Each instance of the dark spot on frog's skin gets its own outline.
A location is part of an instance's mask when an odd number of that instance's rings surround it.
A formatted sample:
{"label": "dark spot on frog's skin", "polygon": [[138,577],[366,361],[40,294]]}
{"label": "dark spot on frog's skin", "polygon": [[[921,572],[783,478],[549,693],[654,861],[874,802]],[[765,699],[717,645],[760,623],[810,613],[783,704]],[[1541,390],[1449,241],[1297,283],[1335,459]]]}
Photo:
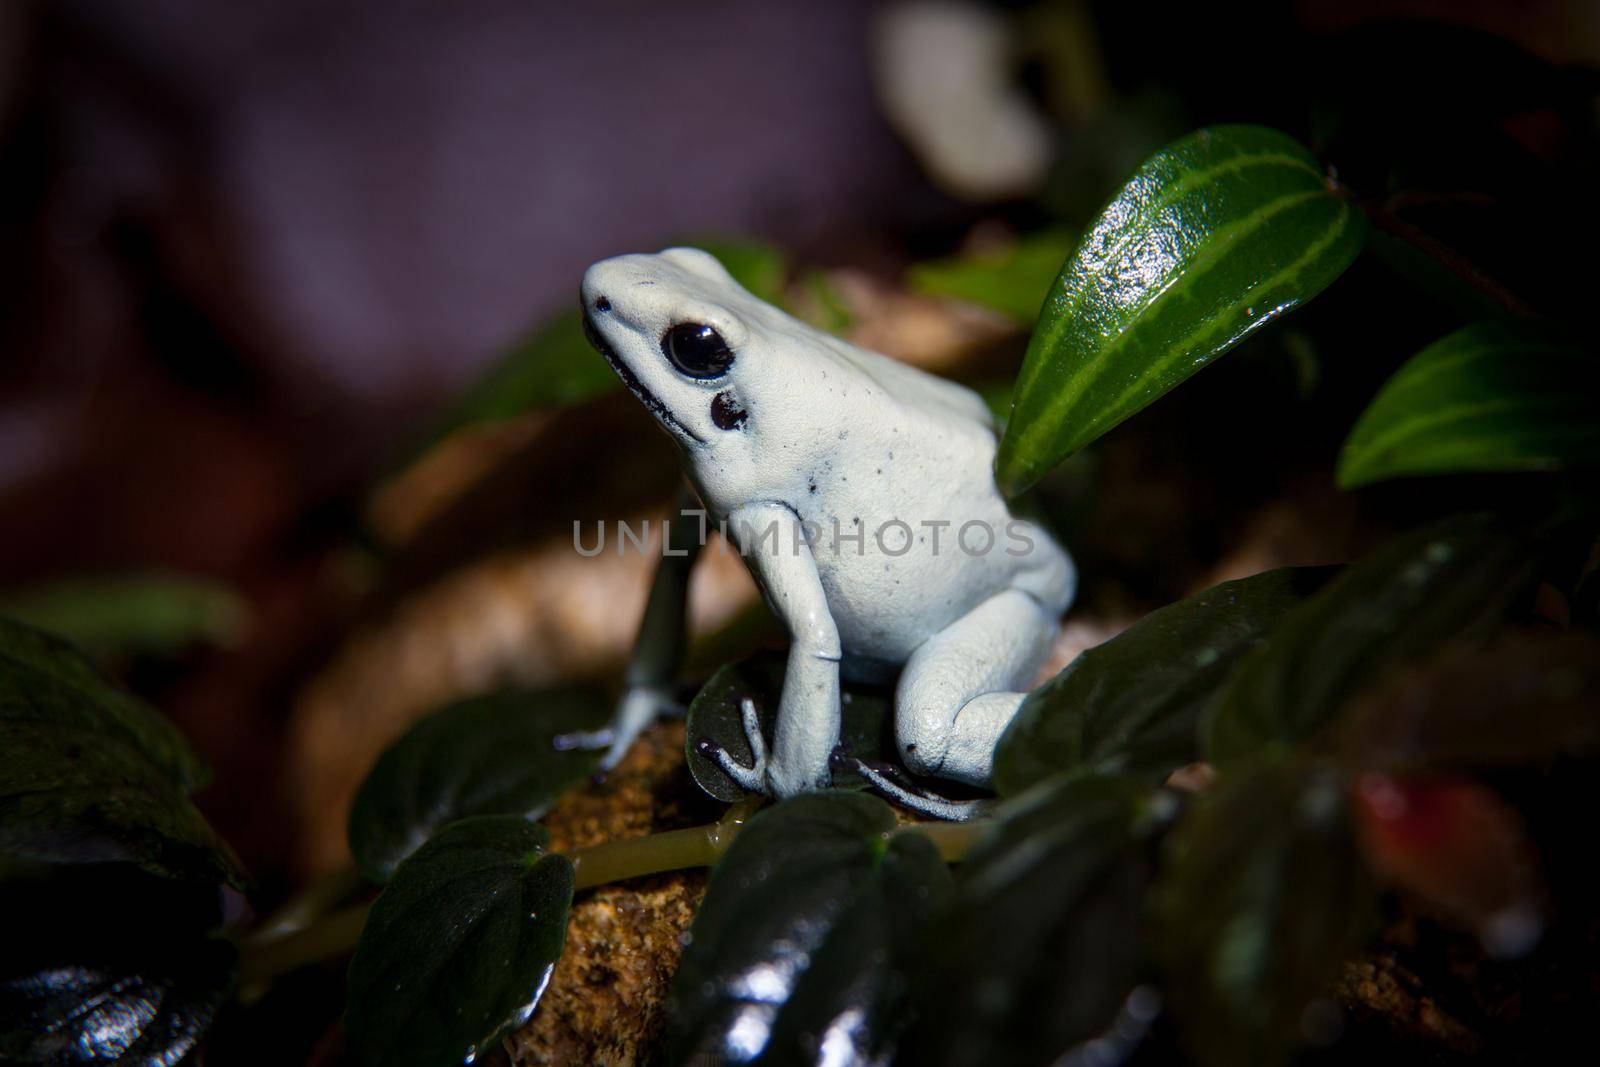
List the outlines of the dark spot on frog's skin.
{"label": "dark spot on frog's skin", "polygon": [[811,481],[808,485],[808,489],[809,493],[814,494],[816,493],[818,488],[815,482]]}
{"label": "dark spot on frog's skin", "polygon": [[733,430],[743,426],[749,415],[734,397],[731,391],[722,391],[714,396],[711,405],[711,416],[715,425],[722,430]]}
{"label": "dark spot on frog's skin", "polygon": [[596,312],[603,313],[609,312],[612,308],[610,301],[604,296],[598,296],[594,302],[594,309]]}

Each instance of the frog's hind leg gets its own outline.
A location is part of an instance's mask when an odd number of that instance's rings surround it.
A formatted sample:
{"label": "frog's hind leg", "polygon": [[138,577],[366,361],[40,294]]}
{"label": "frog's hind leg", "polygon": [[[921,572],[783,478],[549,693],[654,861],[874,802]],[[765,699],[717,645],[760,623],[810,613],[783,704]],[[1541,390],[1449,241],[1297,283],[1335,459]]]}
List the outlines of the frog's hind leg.
{"label": "frog's hind leg", "polygon": [[895,717],[897,741],[906,766],[916,774],[939,777],[985,787],[991,780],[995,745],[1027,694],[1021,690],[1029,684],[1056,633],[1057,619],[1029,594],[1013,589],[995,595],[924,642],[908,660],[897,688]]}

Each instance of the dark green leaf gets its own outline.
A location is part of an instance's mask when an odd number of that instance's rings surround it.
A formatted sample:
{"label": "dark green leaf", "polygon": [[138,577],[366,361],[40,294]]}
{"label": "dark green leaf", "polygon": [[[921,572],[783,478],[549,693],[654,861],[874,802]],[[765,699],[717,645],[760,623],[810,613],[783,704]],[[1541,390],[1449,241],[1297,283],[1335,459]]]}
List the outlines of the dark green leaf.
{"label": "dark green leaf", "polygon": [[63,636],[80,646],[102,654],[130,653],[171,654],[195,644],[230,645],[237,640],[248,620],[248,606],[235,592],[216,583],[184,576],[150,573],[64,580],[10,594],[0,600],[0,614]]}
{"label": "dark green leaf", "polygon": [[1533,325],[1511,321],[1479,324],[1459,330],[1417,353],[1390,378],[1356,424],[1345,445],[1338,467],[1339,484],[1347,489],[1397,477],[1473,471],[1543,470],[1600,465],[1600,358]]}
{"label": "dark green leaf", "polygon": [[502,814],[538,819],[561,793],[581,782],[594,770],[601,752],[558,747],[558,737],[603,728],[612,712],[610,702],[599,692],[564,690],[547,692],[503,691],[466,700],[425,717],[382,754],[358,793],[349,817],[349,846],[364,874],[381,883],[390,877],[399,863],[443,826],[468,816]]}
{"label": "dark green leaf", "polygon": [[531,1016],[562,950],[573,889],[574,869],[567,857],[544,852],[549,838],[542,827],[516,816],[490,815],[463,820],[447,827],[405,860],[374,904],[350,965],[345,1025],[360,1061],[390,1067],[424,1067],[468,1063],[497,1037]]}
{"label": "dark green leaf", "polygon": [[0,1061],[9,1064],[113,1063],[162,1067],[182,1061],[194,1049],[233,986],[236,952],[229,943],[205,935],[218,913],[215,890],[187,891],[176,884],[118,869],[77,867],[47,871],[36,878],[0,884],[0,1053]]}
{"label": "dark green leaf", "polygon": [[1059,772],[1084,768],[1165,778],[1172,770],[1198,759],[1196,729],[1200,713],[1240,656],[1258,646],[1284,615],[1331,576],[1327,568],[1284,568],[1220,585],[1153,612],[1110,641],[1082,653],[1049,682],[1030,693],[996,746],[995,787],[1002,795],[1013,795]]}
{"label": "dark green leaf", "polygon": [[[748,794],[696,746],[705,739],[715,743],[739,763],[749,766],[754,758],[743,725],[741,702],[744,697],[754,698],[768,744],[773,738],[782,685],[786,670],[786,657],[779,653],[764,653],[721,667],[702,688],[689,707],[686,735],[687,759],[692,776],[704,791],[721,801],[735,802]],[[894,750],[889,733],[892,695],[887,691],[848,687],[841,694],[841,744],[847,753],[865,759],[878,761]],[[853,771],[835,769],[832,785],[837,788],[864,789],[868,783]]]}
{"label": "dark green leaf", "polygon": [[670,1000],[668,1060],[674,1063],[760,1062],[767,1064],[822,1063],[824,1047],[831,1062],[874,1062],[886,1053],[903,1018],[909,949],[917,942],[922,922],[948,886],[949,874],[930,841],[911,834],[894,835],[895,815],[883,801],[859,794],[827,792],[802,796],[761,812],[746,826],[712,874],[705,900],[694,922]]}
{"label": "dark green leaf", "polygon": [[1315,296],[1347,267],[1361,247],[1365,227],[1361,213],[1330,189],[1316,160],[1294,140],[1274,130],[1248,126],[1221,126],[1198,131],[1152,156],[1111,200],[1050,289],[1018,381],[1014,409],[996,461],[997,480],[1009,495],[1025,489],[1056,463],[1091,442],[1263,326]]}
{"label": "dark green leaf", "polygon": [[58,723],[120,735],[183,790],[201,788],[210,780],[210,768],[177,727],[155,710],[114,685],[74,647],[52,634],[0,617],[0,719],[8,721],[32,720]]}
{"label": "dark green leaf", "polygon": [[1047,293],[1076,244],[1077,236],[1073,231],[1054,229],[1031,234],[1002,248],[913,265],[908,278],[910,289],[927,294],[951,298],[993,309],[1024,326],[1031,326],[1037,319]]}
{"label": "dark green leaf", "polygon": [[132,862],[165,877],[225,882],[242,888],[247,879],[235,858],[185,796],[184,790],[204,775],[204,765],[169,721],[104,680],[72,647],[42,632],[0,619],[0,852],[21,860],[55,863]]}
{"label": "dark green leaf", "polygon": [[950,904],[930,926],[915,988],[915,1021],[905,1039],[905,1062],[934,1067],[986,1067],[991,1064],[1044,1065],[1066,1061],[1071,1050],[1098,1038],[1109,1062],[1120,1062],[1142,1038],[1156,1007],[1152,992],[1139,986],[1149,970],[1142,920],[1146,893],[1154,874],[1153,832],[1177,809],[1177,799],[1132,780],[1087,775],[1060,778],[1001,809],[998,826],[966,857]]}
{"label": "dark green leaf", "polygon": [[1172,834],[1157,893],[1156,949],[1182,1038],[1203,1064],[1231,1067],[1241,1064],[1269,1065],[1286,1059],[1301,1042],[1305,1010],[1335,977],[1369,930],[1373,894],[1356,850],[1343,789],[1335,774],[1283,762],[1227,776],[1184,817]]}
{"label": "dark green leaf", "polygon": [[238,861],[181,791],[124,739],[90,726],[0,717],[0,852],[17,858],[52,863],[131,862],[164,877],[227,883],[243,889],[248,881]]}
{"label": "dark green leaf", "polygon": [[1512,604],[1529,590],[1535,564],[1527,541],[1483,515],[1456,517],[1413,532],[1368,555],[1287,616],[1266,643],[1243,659],[1203,715],[1202,732],[1207,758],[1224,767],[1256,752],[1286,750],[1328,729],[1356,694],[1398,667],[1426,656],[1447,641],[1479,639],[1501,621]]}

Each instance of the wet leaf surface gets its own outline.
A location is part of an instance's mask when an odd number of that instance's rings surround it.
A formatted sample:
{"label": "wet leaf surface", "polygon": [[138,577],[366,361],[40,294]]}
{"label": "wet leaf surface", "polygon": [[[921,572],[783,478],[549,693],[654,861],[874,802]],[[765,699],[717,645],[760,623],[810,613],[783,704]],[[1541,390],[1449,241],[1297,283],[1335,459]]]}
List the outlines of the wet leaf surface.
{"label": "wet leaf surface", "polygon": [[[786,666],[786,655],[779,653],[763,653],[722,667],[702,688],[689,707],[686,740],[688,765],[696,782],[712,797],[734,803],[748,794],[697,746],[706,739],[717,745],[742,765],[749,766],[754,758],[745,731],[740,704],[745,697],[753,698],[770,750]],[[869,761],[895,759],[892,735],[892,690],[844,684],[841,695],[841,744],[846,752]],[[834,767],[832,784],[835,788],[864,789],[868,783],[855,772]]]}
{"label": "wet leaf surface", "polygon": [[596,766],[604,750],[565,748],[557,740],[606,726],[612,703],[600,692],[576,690],[504,691],[465,700],[426,717],[383,753],[357,795],[349,817],[350,848],[364,874],[380,883],[388,879],[402,860],[445,825],[468,816],[503,814],[538,819],[562,792],[583,782]]}
{"label": "wet leaf surface", "polygon": [[1156,952],[1184,1041],[1201,1063],[1209,1065],[1268,1064],[1285,1062],[1296,1049],[1319,1036],[1308,1011],[1370,931],[1373,894],[1357,850],[1343,785],[1335,773],[1298,764],[1268,763],[1228,776],[1196,803],[1170,835],[1156,893]]}
{"label": "wet leaf surface", "polygon": [[669,1063],[734,1063],[793,1064],[870,1062],[889,1051],[903,1018],[912,954],[927,915],[948,888],[948,871],[930,841],[911,834],[890,835],[896,823],[890,807],[873,797],[833,791],[799,797],[763,811],[749,823],[714,870],[673,986],[667,1057]]}
{"label": "wet leaf surface", "polygon": [[1134,414],[1252,333],[1315,296],[1343,272],[1361,248],[1366,227],[1360,213],[1330,188],[1318,163],[1297,141],[1277,131],[1255,126],[1218,126],[1199,131],[1171,144],[1146,161],[1106,206],[1049,291],[1019,376],[1012,415],[996,461],[997,480],[1008,495],[1018,494],[1063,459]]}
{"label": "wet leaf surface", "polygon": [[215,919],[216,895],[174,890],[172,883],[118,870],[80,867],[0,885],[0,1050],[0,1060],[8,1064],[112,1063],[157,1067],[178,1063],[193,1051],[233,987],[236,953],[230,943],[207,936],[206,929]]}
{"label": "wet leaf surface", "polygon": [[532,1013],[561,952],[573,890],[573,867],[564,856],[545,854],[548,836],[542,827],[515,816],[491,815],[462,820],[445,828],[402,863],[373,906],[351,962],[345,1026],[361,1063],[424,1067],[469,1062],[507,1029],[524,1022]]}
{"label": "wet leaf surface", "polygon": [[1429,345],[1404,364],[1385,384],[1358,421],[1345,444],[1338,466],[1339,484],[1347,489],[1395,477],[1478,471],[1545,470],[1600,465],[1600,357],[1533,324],[1514,322],[1476,323]]}
{"label": "wet leaf surface", "polygon": [[1284,568],[1225,583],[1148,614],[1115,638],[1083,653],[1048,682],[1028,695],[996,748],[995,787],[1003,795],[1014,795],[1058,772],[1089,768],[1104,772],[1149,775],[1158,779],[1198,758],[1197,723],[1202,710],[1240,657],[1258,646],[1286,614],[1331,577],[1332,568]]}
{"label": "wet leaf surface", "polygon": [[1269,640],[1242,660],[1204,714],[1202,728],[1207,758],[1223,767],[1262,751],[1282,752],[1329,729],[1360,691],[1386,677],[1391,671],[1426,657],[1448,642],[1480,640],[1503,620],[1511,606],[1531,588],[1534,561],[1526,540],[1486,515],[1454,517],[1405,535],[1369,554],[1284,618]]}
{"label": "wet leaf surface", "polygon": [[1144,900],[1155,870],[1154,829],[1177,809],[1177,798],[1165,793],[1153,800],[1148,786],[1133,780],[1084,775],[1059,779],[1002,808],[997,827],[970,853],[959,872],[950,903],[929,927],[915,989],[915,1017],[899,1062],[945,1067],[998,1064],[1045,1065],[1056,1063],[1087,1042],[1098,1041],[1105,1062],[1118,1063],[1140,1042],[1157,1009],[1158,998],[1141,984],[1150,971],[1143,925]]}

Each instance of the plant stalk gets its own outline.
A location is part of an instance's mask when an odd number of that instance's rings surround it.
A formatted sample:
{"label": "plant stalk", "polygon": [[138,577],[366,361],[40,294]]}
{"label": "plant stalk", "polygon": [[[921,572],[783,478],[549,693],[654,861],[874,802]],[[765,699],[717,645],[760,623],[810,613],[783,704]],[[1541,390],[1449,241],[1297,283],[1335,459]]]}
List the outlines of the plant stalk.
{"label": "plant stalk", "polygon": [[[713,866],[765,798],[749,798],[732,806],[717,823],[598,844],[567,852],[575,870],[575,891],[671,870]],[[309,964],[350,951],[357,943],[371,905],[369,901],[329,913],[302,929],[272,937],[253,936],[243,943],[239,977],[240,993],[247,997],[270,979]],[[961,862],[974,841],[990,826],[989,819],[956,823],[917,823],[898,827],[891,833],[927,836],[947,863]]]}

